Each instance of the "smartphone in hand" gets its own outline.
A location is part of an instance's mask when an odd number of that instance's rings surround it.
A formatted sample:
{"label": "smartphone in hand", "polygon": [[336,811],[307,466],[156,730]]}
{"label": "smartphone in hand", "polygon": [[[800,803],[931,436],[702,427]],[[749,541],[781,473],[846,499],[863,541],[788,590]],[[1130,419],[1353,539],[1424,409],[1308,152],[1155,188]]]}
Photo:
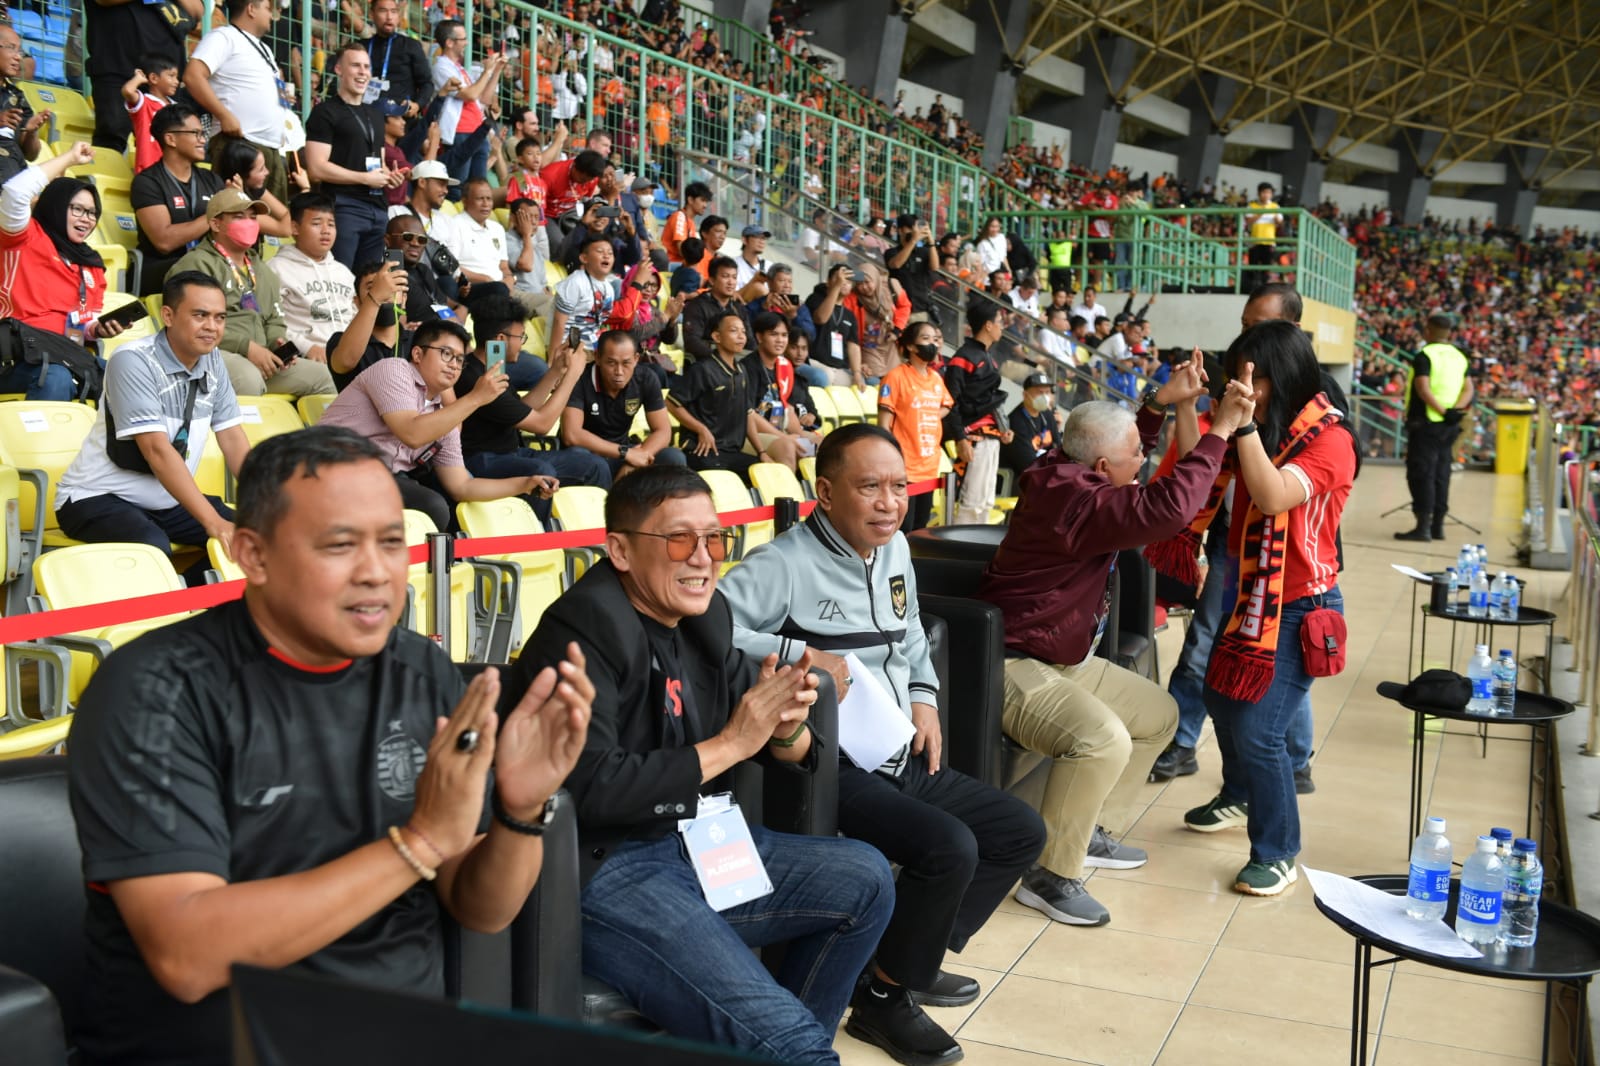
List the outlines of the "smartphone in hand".
{"label": "smartphone in hand", "polygon": [[502,340],[489,340],[486,345],[487,367],[489,373],[493,373],[498,369],[503,370],[507,355],[506,342]]}

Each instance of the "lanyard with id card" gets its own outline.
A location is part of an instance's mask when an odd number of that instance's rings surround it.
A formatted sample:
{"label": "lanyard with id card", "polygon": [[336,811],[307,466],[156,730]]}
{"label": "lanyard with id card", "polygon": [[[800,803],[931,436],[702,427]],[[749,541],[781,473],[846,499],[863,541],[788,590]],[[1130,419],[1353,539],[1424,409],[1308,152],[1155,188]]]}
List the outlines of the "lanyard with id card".
{"label": "lanyard with id card", "polygon": [[696,818],[679,820],[678,828],[702,891],[713,910],[720,912],[767,895],[774,890],[740,809],[729,792],[700,797]]}

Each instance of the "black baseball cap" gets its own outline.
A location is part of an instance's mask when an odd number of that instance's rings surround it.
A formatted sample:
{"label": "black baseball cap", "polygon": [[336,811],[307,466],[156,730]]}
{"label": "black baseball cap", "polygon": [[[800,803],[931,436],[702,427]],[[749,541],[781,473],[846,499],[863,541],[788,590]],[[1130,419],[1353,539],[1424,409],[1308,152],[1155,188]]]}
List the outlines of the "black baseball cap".
{"label": "black baseball cap", "polygon": [[902,214],[897,218],[896,223],[897,228],[903,229],[915,227],[919,223],[920,219],[918,215],[914,214]]}
{"label": "black baseball cap", "polygon": [[1443,710],[1460,710],[1466,707],[1472,696],[1472,685],[1468,679],[1452,671],[1441,669],[1431,669],[1425,671],[1408,683],[1380,682],[1376,688],[1380,695],[1409,706],[1431,707]]}
{"label": "black baseball cap", "polygon": [[1052,381],[1048,376],[1040,372],[1035,372],[1027,375],[1022,384],[1023,389],[1039,387],[1048,387],[1052,386]]}

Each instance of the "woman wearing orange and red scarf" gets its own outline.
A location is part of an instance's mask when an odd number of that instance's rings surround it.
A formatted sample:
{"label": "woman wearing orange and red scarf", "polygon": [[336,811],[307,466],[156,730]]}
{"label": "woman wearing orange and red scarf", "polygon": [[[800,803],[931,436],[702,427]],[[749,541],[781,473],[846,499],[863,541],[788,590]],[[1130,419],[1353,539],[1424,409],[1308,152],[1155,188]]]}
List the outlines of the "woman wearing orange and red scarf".
{"label": "woman wearing orange and red scarf", "polygon": [[[1253,394],[1255,431],[1238,432],[1221,478],[1236,474],[1224,589],[1226,629],[1212,650],[1205,696],[1223,761],[1223,787],[1214,800],[1185,814],[1185,825],[1203,833],[1247,825],[1251,844],[1250,860],[1238,874],[1234,888],[1249,895],[1275,896],[1295,880],[1300,831],[1293,765],[1286,737],[1313,680],[1302,649],[1302,624],[1310,613],[1323,608],[1342,614],[1335,535],[1357,468],[1356,443],[1343,417],[1322,391],[1321,372],[1308,336],[1293,322],[1264,322],[1241,334],[1223,358],[1232,390]],[[1210,500],[1186,535],[1199,536],[1214,510]]]}

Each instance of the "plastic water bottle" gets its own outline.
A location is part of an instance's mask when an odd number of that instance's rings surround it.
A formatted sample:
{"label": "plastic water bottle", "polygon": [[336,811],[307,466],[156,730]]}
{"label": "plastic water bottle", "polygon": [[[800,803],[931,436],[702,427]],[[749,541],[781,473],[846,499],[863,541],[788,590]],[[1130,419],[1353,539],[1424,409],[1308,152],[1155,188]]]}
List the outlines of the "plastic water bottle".
{"label": "plastic water bottle", "polygon": [[1457,565],[1458,572],[1463,582],[1469,585],[1473,574],[1474,564],[1476,557],[1474,549],[1468,544],[1463,544],[1458,554]]}
{"label": "plastic water bottle", "polygon": [[1520,600],[1521,586],[1516,578],[1508,574],[1504,576],[1507,583],[1505,603],[1505,620],[1516,621],[1520,616]]}
{"label": "plastic water bottle", "polygon": [[1502,911],[1498,940],[1507,947],[1530,947],[1536,942],[1543,874],[1542,865],[1537,854],[1537,845],[1531,839],[1519,838],[1514,842],[1511,860],[1506,869],[1502,903]]}
{"label": "plastic water bottle", "polygon": [[1428,817],[1423,832],[1416,839],[1411,854],[1406,913],[1409,918],[1420,921],[1433,921],[1442,919],[1447,910],[1452,864],[1452,847],[1445,835],[1446,820],[1436,817]]}
{"label": "plastic water bottle", "polygon": [[1489,560],[1486,545],[1480,543],[1476,547],[1476,556],[1479,570],[1486,573],[1489,565]]}
{"label": "plastic water bottle", "polygon": [[1466,709],[1468,713],[1487,715],[1493,713],[1493,677],[1494,661],[1490,658],[1487,644],[1478,644],[1469,663],[1468,676],[1472,689],[1472,694]]}
{"label": "plastic water bottle", "polygon": [[1501,649],[1493,670],[1493,714],[1508,717],[1513,716],[1516,696],[1518,666],[1512,649]]}
{"label": "plastic water bottle", "polygon": [[1482,569],[1475,571],[1471,582],[1468,615],[1474,618],[1484,618],[1488,615],[1489,584]]}
{"label": "plastic water bottle", "polygon": [[1497,848],[1496,853],[1503,864],[1509,862],[1511,855],[1514,837],[1513,832],[1508,828],[1496,827],[1491,829],[1489,834],[1496,842]]}
{"label": "plastic water bottle", "polygon": [[1460,580],[1457,570],[1453,567],[1447,567],[1444,571],[1448,590],[1449,604],[1453,608],[1456,604]]}
{"label": "plastic water bottle", "polygon": [[1496,853],[1496,843],[1492,837],[1485,835],[1478,838],[1475,852],[1466,862],[1462,871],[1456,924],[1457,935],[1463,940],[1478,947],[1486,947],[1494,943],[1499,933],[1501,905],[1505,879],[1504,868]]}
{"label": "plastic water bottle", "polygon": [[1505,584],[1506,574],[1503,572],[1495,576],[1489,587],[1488,616],[1493,619],[1504,619]]}

